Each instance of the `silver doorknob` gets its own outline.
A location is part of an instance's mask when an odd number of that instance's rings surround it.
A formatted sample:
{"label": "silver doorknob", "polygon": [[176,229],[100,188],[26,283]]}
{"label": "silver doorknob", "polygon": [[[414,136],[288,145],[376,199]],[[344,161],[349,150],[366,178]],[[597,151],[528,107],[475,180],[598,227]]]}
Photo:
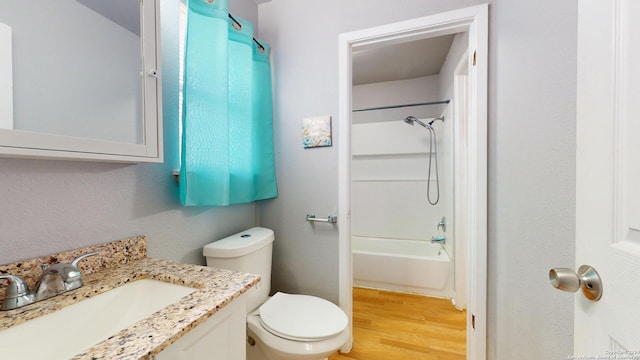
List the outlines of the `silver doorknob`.
{"label": "silver doorknob", "polygon": [[560,290],[571,292],[575,292],[579,289],[581,289],[584,296],[589,300],[594,301],[598,301],[602,296],[603,289],[602,285],[602,281],[599,275],[595,269],[588,265],[583,265],[578,268],[577,273],[570,269],[566,268],[554,268],[549,271],[549,280],[552,286]]}

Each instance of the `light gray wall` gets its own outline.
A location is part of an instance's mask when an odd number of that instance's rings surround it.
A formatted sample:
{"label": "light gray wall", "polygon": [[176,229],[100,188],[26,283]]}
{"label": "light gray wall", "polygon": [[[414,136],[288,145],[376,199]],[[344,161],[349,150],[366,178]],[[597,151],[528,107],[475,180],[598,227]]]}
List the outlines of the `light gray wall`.
{"label": "light gray wall", "polygon": [[498,0],[493,3],[491,20],[490,103],[489,242],[489,301],[491,348],[496,359],[550,359],[567,358],[572,348],[573,295],[558,292],[548,284],[547,273],[551,267],[574,267],[575,205],[575,153],[577,18],[577,1],[552,1]]}
{"label": "light gray wall", "polygon": [[[573,266],[575,155],[575,109],[577,1],[493,0],[490,8],[489,229],[488,359],[564,359],[572,349],[572,296],[554,291],[547,283],[547,270],[553,266]],[[338,228],[324,224],[310,225],[303,220],[306,212],[322,216],[336,214],[338,206],[337,169],[338,147],[303,150],[300,137],[300,121],[303,117],[328,114],[334,116],[334,133],[338,124],[337,40],[340,33],[478,4],[482,1],[421,0],[385,1],[380,0],[328,1],[275,0],[259,6],[261,36],[274,47],[276,152],[280,197],[260,205],[261,225],[273,228],[276,232],[273,289],[321,295],[335,302],[338,297]]]}
{"label": "light gray wall", "polygon": [[[177,82],[178,71],[177,1],[162,0],[163,88],[165,163],[132,165],[101,163],[40,160],[0,159],[0,263],[6,263],[80,247],[103,243],[139,234],[149,235],[149,256],[204,265],[201,249],[204,244],[252,226],[256,224],[256,206],[252,204],[217,208],[184,208],[179,203],[176,186],[171,171],[178,167]],[[253,0],[234,0],[233,14],[257,21],[257,8]]]}

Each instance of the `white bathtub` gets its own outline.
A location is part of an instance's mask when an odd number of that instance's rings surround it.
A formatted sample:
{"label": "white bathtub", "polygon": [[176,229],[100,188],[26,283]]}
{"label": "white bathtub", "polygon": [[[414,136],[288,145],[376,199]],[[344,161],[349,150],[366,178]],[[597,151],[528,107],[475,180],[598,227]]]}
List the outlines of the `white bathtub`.
{"label": "white bathtub", "polygon": [[454,264],[442,246],[425,241],[363,237],[352,236],[353,271],[354,285],[364,287],[397,291],[410,292],[433,296],[448,298],[453,297],[454,281]]}

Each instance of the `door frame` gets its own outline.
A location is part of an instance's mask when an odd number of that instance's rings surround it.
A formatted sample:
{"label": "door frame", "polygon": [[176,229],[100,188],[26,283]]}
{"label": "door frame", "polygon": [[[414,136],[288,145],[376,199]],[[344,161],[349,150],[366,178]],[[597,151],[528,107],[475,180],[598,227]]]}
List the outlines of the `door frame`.
{"label": "door frame", "polygon": [[[349,327],[353,323],[351,229],[350,197],[351,177],[350,167],[351,161],[352,59],[352,50],[404,42],[462,32],[468,32],[469,90],[469,121],[467,125],[466,152],[467,195],[464,201],[467,205],[466,219],[468,260],[467,275],[467,360],[486,360],[487,296],[487,117],[488,95],[488,4],[484,4],[342,34],[339,37],[339,112],[338,137],[339,201],[338,205],[339,305],[349,317]],[[353,339],[352,335],[350,341],[340,349],[344,352],[350,351]]]}
{"label": "door frame", "polygon": [[469,97],[469,58],[468,49],[455,68],[453,84],[453,116],[456,120],[453,125],[454,151],[453,155],[454,181],[454,288],[453,303],[458,310],[467,308],[468,278],[468,263],[467,224],[468,206],[467,202],[469,187],[467,180],[467,164],[468,146],[467,141],[460,141],[469,137],[468,129]]}

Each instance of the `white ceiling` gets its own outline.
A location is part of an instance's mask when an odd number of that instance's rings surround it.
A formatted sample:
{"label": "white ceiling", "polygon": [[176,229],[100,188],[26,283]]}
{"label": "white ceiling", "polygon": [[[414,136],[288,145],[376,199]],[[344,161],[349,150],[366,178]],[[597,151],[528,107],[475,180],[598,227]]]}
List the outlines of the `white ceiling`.
{"label": "white ceiling", "polygon": [[137,0],[111,0],[107,1],[101,0],[76,0],[80,3],[107,18],[137,35],[140,36],[140,2]]}
{"label": "white ceiling", "polygon": [[419,77],[438,74],[445,60],[456,34],[442,36],[403,43],[377,47],[353,52],[353,85],[357,85],[380,82],[409,79]]}

